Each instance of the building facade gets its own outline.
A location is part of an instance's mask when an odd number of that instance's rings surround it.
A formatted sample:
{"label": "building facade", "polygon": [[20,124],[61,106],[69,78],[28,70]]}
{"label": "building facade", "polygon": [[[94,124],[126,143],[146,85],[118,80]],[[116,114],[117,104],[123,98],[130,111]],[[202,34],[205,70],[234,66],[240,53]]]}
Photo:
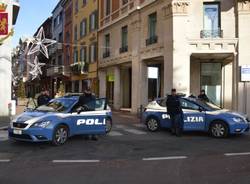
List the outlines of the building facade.
{"label": "building facade", "polygon": [[100,96],[107,96],[115,109],[125,108],[130,110],[135,113],[141,105],[145,105],[150,101],[157,97],[163,97],[171,91],[171,87],[182,93],[198,95],[201,89],[205,89],[212,102],[224,108],[238,110],[244,113],[250,114],[250,98],[247,98],[247,92],[250,86],[241,82],[240,77],[239,67],[243,65],[250,64],[249,58],[250,58],[249,46],[250,38],[250,0],[222,0],[218,1],[210,0],[194,0],[190,1],[186,0],[123,0],[119,1],[115,0],[104,0],[99,2],[99,11],[100,17],[99,26],[99,48],[104,45],[103,49],[99,49],[99,66]]}
{"label": "building facade", "polygon": [[97,43],[98,14],[98,0],[85,1],[87,0],[73,0],[73,17],[72,22],[73,30],[72,28],[73,34],[72,40],[73,46],[73,64],[71,65],[72,73],[71,79],[72,83],[72,91],[76,92],[80,92],[84,91],[88,87],[90,87],[92,91],[97,94],[98,92],[97,64]]}
{"label": "building facade", "polygon": [[51,77],[51,88],[53,96],[57,92],[62,84],[65,88],[66,83],[70,80],[69,66],[68,68],[64,63],[64,54],[63,50],[64,40],[64,13],[62,5],[62,1],[59,1],[58,3],[52,12],[52,38],[57,41],[57,43],[52,45],[49,49],[50,63],[50,67],[47,71],[47,76]]}
{"label": "building facade", "polygon": [[11,54],[12,50],[11,37],[13,36],[14,32],[13,25],[15,25],[17,18],[20,6],[17,0],[0,0],[0,20],[1,22],[0,39],[0,86],[1,84],[0,91],[0,118],[9,116],[10,114],[9,104],[11,103],[11,95],[12,93],[11,88],[12,88],[11,84],[12,78],[11,73]]}
{"label": "building facade", "polygon": [[[72,30],[73,24],[72,25],[73,13],[73,5],[71,0],[62,0],[61,4],[63,8],[64,19],[63,24],[63,35],[64,41],[63,48],[64,68],[69,71],[68,72],[64,72],[70,77],[71,75],[70,69],[70,65],[73,63],[72,48],[72,42],[73,34]],[[66,81],[65,82],[65,90],[66,92],[70,92],[72,91],[72,87],[71,78],[68,79],[70,80]]]}

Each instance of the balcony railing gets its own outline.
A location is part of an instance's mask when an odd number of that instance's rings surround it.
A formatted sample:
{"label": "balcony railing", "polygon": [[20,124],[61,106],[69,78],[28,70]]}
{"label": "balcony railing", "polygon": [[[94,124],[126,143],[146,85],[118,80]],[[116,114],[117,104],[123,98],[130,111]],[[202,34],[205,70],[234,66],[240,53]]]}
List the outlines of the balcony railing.
{"label": "balcony railing", "polygon": [[121,47],[119,51],[120,51],[120,53],[128,52],[128,46],[124,46],[122,47]]}
{"label": "balcony railing", "polygon": [[103,58],[111,57],[110,56],[110,51],[105,51],[103,54]]}
{"label": "balcony railing", "polygon": [[201,30],[200,35],[201,38],[222,38],[223,36],[223,30],[219,29],[215,29],[217,30]]}
{"label": "balcony railing", "polygon": [[55,45],[50,46],[49,51],[49,55],[55,54],[57,51],[62,51],[62,48],[63,50],[62,44],[58,43],[57,44],[53,44]]}
{"label": "balcony railing", "polygon": [[70,65],[71,71],[71,73],[77,75],[81,75],[88,74],[89,67],[89,63],[83,62],[81,63],[75,63]]}
{"label": "balcony railing", "polygon": [[51,67],[47,69],[47,76],[50,76],[63,75],[67,73],[66,70],[65,66],[53,66],[55,67]]}
{"label": "balcony railing", "polygon": [[158,41],[158,37],[157,36],[153,36],[149,38],[146,40],[146,46],[157,43]]}

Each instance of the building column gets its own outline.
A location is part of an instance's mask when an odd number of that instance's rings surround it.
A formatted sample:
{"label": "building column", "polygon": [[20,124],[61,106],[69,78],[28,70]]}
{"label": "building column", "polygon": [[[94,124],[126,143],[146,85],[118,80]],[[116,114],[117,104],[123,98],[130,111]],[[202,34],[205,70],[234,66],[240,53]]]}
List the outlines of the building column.
{"label": "building column", "polygon": [[170,94],[171,92],[172,87],[173,89],[173,62],[172,55],[167,53],[167,51],[164,55],[164,80],[163,78],[164,84],[164,94],[162,95]]}
{"label": "building column", "polygon": [[107,80],[107,75],[106,70],[99,70],[98,74],[99,78],[99,97],[101,98],[105,98],[106,96]]}
{"label": "building column", "polygon": [[79,93],[83,93],[82,84],[82,80],[79,80]]}
{"label": "building column", "polygon": [[233,76],[232,85],[232,109],[236,111],[238,110],[238,80],[239,82],[238,75],[239,75],[238,70],[239,66],[238,68],[238,61],[237,56],[238,55],[234,54],[233,64],[232,71],[232,75],[233,73],[232,78]]}
{"label": "building column", "polygon": [[120,93],[121,89],[121,79],[120,74],[121,76],[120,67],[116,66],[115,68],[114,66],[114,79],[115,77],[114,84],[114,107],[117,111],[118,110],[121,108],[121,91]]}
{"label": "building column", "polygon": [[138,57],[134,57],[132,60],[132,94],[131,98],[132,102],[131,101],[132,109],[132,113],[137,113],[138,108],[142,105],[144,106],[147,105],[148,101],[148,84],[147,67],[146,63],[142,61],[140,61]]}
{"label": "building column", "polygon": [[71,81],[72,89],[72,93],[76,92],[75,91],[75,81]]}

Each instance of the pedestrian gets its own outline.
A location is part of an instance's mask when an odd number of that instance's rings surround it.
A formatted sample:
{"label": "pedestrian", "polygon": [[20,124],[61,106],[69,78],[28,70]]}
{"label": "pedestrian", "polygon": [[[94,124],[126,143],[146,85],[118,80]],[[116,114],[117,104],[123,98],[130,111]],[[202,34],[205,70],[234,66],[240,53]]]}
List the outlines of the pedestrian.
{"label": "pedestrian", "polygon": [[39,95],[37,99],[37,103],[38,107],[44,105],[48,104],[51,99],[50,100],[49,92],[44,90],[43,90],[40,95]]}
{"label": "pedestrian", "polygon": [[180,98],[177,94],[176,91],[176,89],[172,89],[171,91],[171,95],[168,95],[167,98],[166,105],[168,114],[170,115],[171,123],[171,128],[172,134],[176,135],[177,136],[181,136],[183,131],[183,113],[181,105]]}
{"label": "pedestrian", "polygon": [[[79,104],[80,102],[81,106],[84,106],[85,110],[86,111],[90,111],[95,110],[95,106],[96,98],[95,96],[91,91],[90,87],[86,87],[88,88],[84,91],[83,95],[81,95],[79,99]],[[97,135],[91,134],[93,135],[89,135],[85,137],[87,139],[98,140],[98,139]]]}
{"label": "pedestrian", "polygon": [[206,94],[204,89],[202,89],[199,96],[198,95],[198,99],[200,99],[202,101],[209,102],[210,101]]}

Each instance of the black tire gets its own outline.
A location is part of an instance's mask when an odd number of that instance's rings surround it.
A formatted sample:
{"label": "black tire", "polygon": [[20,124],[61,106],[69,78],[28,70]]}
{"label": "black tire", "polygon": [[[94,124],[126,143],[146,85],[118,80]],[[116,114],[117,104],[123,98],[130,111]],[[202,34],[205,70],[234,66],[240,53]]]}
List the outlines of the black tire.
{"label": "black tire", "polygon": [[112,119],[110,118],[106,118],[106,121],[105,130],[107,134],[112,130],[113,122],[112,124]]}
{"label": "black tire", "polygon": [[229,133],[229,129],[226,123],[222,121],[217,121],[213,122],[210,126],[210,127],[209,131],[211,136],[217,138],[224,138],[228,137]]}
{"label": "black tire", "polygon": [[54,144],[52,145],[59,146],[65,144],[66,140],[67,141],[69,133],[68,127],[64,125],[59,125],[54,131],[52,143]]}
{"label": "black tire", "polygon": [[154,117],[149,117],[146,121],[146,125],[148,130],[152,132],[155,132],[159,130],[160,129],[160,125],[158,119]]}

